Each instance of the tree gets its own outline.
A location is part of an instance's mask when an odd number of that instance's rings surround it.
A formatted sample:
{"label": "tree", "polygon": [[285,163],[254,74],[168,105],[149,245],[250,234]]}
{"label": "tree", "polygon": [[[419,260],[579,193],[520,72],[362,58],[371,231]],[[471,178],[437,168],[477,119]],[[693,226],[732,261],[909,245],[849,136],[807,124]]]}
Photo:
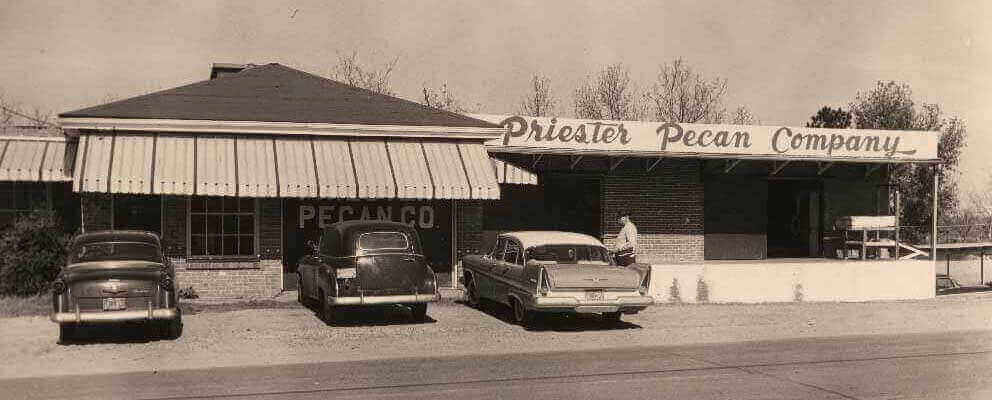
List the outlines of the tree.
{"label": "tree", "polygon": [[846,129],[851,127],[851,113],[839,107],[835,110],[828,106],[823,106],[811,119],[811,121],[806,123],[806,127],[813,128],[829,128]]}
{"label": "tree", "polygon": [[679,57],[671,63],[660,66],[656,81],[645,96],[653,103],[652,109],[654,118],[659,121],[690,123],[719,123],[724,120],[726,111],[723,105],[723,98],[727,88],[727,80],[718,78],[707,80],[689,66]]}
{"label": "tree", "polygon": [[350,85],[368,90],[378,94],[389,95],[394,95],[389,82],[390,76],[398,62],[398,58],[394,58],[390,61],[379,67],[375,67],[364,65],[358,61],[358,52],[354,51],[350,54],[344,55],[339,53],[337,62],[332,70],[332,75],[333,79]]}
{"label": "tree", "polygon": [[752,113],[748,107],[742,105],[736,109],[731,119],[731,123],[735,125],[759,125],[760,123],[756,116]]}
{"label": "tree", "polygon": [[531,80],[531,87],[532,91],[521,100],[519,112],[523,115],[538,117],[553,116],[555,113],[555,107],[557,102],[550,86],[550,78],[538,75],[534,75]]}
{"label": "tree", "polygon": [[[938,219],[955,214],[959,204],[955,177],[961,152],[965,145],[967,133],[965,122],[957,117],[944,118],[939,105],[923,103],[918,109],[912,99],[912,92],[908,84],[891,82],[877,82],[875,87],[866,92],[860,92],[850,106],[855,128],[862,129],[916,130],[933,132],[940,135],[938,143],[938,157],[941,161],[941,166],[935,169],[941,185],[938,194]],[[928,165],[906,164],[892,170],[890,180],[899,188],[902,199],[900,220],[902,225],[929,226],[932,222],[932,189],[935,177],[934,168]]]}
{"label": "tree", "polygon": [[429,107],[457,113],[469,113],[474,112],[482,106],[477,103],[476,107],[469,107],[465,105],[452,94],[448,89],[446,83],[442,83],[440,89],[434,89],[425,84],[422,89],[423,95],[423,104]]}
{"label": "tree", "polygon": [[640,120],[644,113],[644,108],[637,93],[638,90],[630,78],[629,70],[620,62],[606,67],[574,92],[573,100],[576,117],[590,119],[627,120]]}

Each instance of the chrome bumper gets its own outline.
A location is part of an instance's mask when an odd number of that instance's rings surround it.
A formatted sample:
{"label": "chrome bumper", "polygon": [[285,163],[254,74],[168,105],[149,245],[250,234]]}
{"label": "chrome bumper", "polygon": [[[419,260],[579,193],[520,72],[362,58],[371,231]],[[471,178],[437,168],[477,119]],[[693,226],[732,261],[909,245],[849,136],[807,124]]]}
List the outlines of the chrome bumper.
{"label": "chrome bumper", "polygon": [[654,298],[649,296],[624,296],[613,299],[603,300],[589,300],[579,299],[575,297],[536,297],[532,305],[535,310],[540,311],[549,311],[562,310],[580,313],[599,313],[610,312],[639,311],[649,306],[654,304]]}
{"label": "chrome bumper", "polygon": [[339,297],[329,297],[327,300],[329,304],[336,305],[366,305],[389,304],[412,303],[424,303],[438,301],[439,294],[412,294],[410,295],[367,296]]}
{"label": "chrome bumper", "polygon": [[59,312],[50,314],[51,321],[59,324],[76,323],[104,323],[133,322],[175,319],[179,315],[179,311],[174,308],[169,308],[165,309],[153,309],[145,311],[116,311],[94,312]]}

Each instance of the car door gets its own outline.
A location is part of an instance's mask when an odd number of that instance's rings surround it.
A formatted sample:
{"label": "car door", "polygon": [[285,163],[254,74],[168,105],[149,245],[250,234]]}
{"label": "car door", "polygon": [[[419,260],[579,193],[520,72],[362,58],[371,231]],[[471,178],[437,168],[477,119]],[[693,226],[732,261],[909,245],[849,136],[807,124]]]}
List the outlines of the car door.
{"label": "car door", "polygon": [[482,258],[478,266],[478,270],[474,277],[476,280],[477,288],[481,296],[492,299],[496,299],[494,289],[497,282],[492,275],[497,266],[502,260],[507,240],[505,237],[498,238],[495,246],[487,256]]}
{"label": "car door", "polygon": [[[498,283],[494,287],[494,296],[497,301],[503,302],[507,302],[509,292],[511,287],[515,285],[514,278],[514,270],[517,270],[517,275],[519,275],[518,264],[522,262],[522,249],[519,242],[509,237],[506,242],[503,259],[496,262],[492,272],[495,279]],[[522,268],[522,263],[519,267]]]}
{"label": "car door", "polygon": [[507,248],[507,254],[511,254],[511,250],[515,257],[506,257],[504,261],[504,266],[503,277],[508,286],[508,292],[515,289],[519,291],[521,286],[526,286],[523,278],[525,258],[524,250],[519,242],[511,239],[508,243]]}

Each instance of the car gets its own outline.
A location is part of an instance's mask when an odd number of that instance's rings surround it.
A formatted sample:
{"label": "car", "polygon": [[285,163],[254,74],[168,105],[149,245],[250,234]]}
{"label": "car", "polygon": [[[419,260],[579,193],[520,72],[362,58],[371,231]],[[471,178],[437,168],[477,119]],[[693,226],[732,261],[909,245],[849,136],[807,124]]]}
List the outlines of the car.
{"label": "car", "polygon": [[335,223],[324,229],[316,243],[308,243],[313,251],[300,259],[298,271],[299,287],[299,302],[303,305],[316,307],[321,318],[326,322],[336,322],[342,309],[367,306],[400,305],[409,307],[415,320],[426,321],[428,304],[438,300],[437,279],[424,253],[418,233],[413,227],[402,223],[376,220],[372,221],[347,221]]}
{"label": "car", "polygon": [[598,239],[585,234],[554,231],[518,231],[498,234],[494,247],[487,254],[466,256],[462,261],[463,278],[468,303],[476,307],[483,300],[491,300],[511,307],[515,321],[525,325],[530,323],[538,313],[551,312],[576,313],[601,313],[608,322],[620,322],[622,314],[634,314],[653,304],[655,299],[647,294],[651,267],[640,264],[624,267],[615,265],[609,251]]}
{"label": "car", "polygon": [[78,234],[72,239],[68,248],[67,261],[58,274],[52,285],[52,312],[49,318],[59,325],[59,342],[73,341],[80,326],[131,323],[140,323],[149,328],[154,328],[154,334],[171,339],[179,338],[182,333],[182,315],[177,299],[174,265],[162,255],[159,237],[154,232],[117,230]]}

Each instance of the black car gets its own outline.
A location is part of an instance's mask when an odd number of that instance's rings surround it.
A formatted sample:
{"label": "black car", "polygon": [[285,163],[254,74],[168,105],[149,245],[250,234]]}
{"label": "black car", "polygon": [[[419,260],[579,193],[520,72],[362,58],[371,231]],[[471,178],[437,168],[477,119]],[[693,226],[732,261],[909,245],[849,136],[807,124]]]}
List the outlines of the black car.
{"label": "black car", "polygon": [[405,224],[383,221],[347,221],[333,224],[322,232],[318,243],[309,243],[312,253],[301,258],[299,265],[299,300],[302,304],[316,306],[323,320],[330,322],[336,320],[336,311],[344,307],[384,305],[404,305],[410,308],[415,319],[426,320],[427,304],[438,299],[436,278],[426,259],[416,230]]}
{"label": "black car", "polygon": [[159,238],[155,233],[140,231],[102,231],[77,235],[72,241],[69,247],[68,259],[53,284],[53,309],[51,320],[60,325],[60,343],[72,339],[78,327],[85,325],[131,323],[143,323],[149,327],[156,328],[154,333],[170,338],[179,338],[182,330],[181,313],[177,299],[174,268],[169,261],[162,256]]}

